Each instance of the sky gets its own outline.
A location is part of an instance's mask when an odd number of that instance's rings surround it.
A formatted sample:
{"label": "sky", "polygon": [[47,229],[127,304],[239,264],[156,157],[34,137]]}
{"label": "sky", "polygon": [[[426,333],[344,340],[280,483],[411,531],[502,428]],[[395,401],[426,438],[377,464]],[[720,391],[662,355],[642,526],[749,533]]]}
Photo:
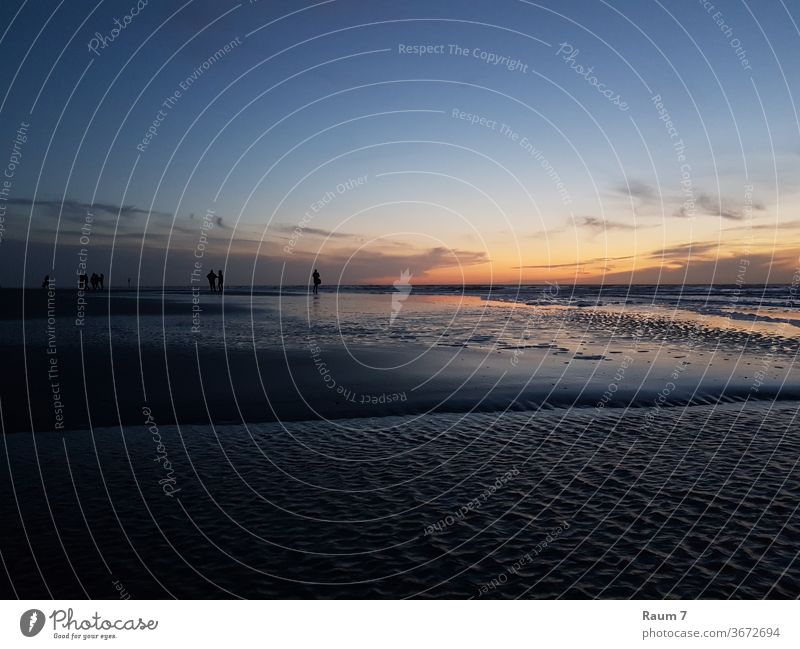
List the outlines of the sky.
{"label": "sky", "polygon": [[416,283],[732,283],[791,282],[800,264],[800,121],[797,110],[800,7],[795,3],[727,0],[404,1],[230,2],[226,0],[69,2],[5,0],[0,6],[0,286],[38,286],[47,273],[62,287],[75,286],[81,259],[111,285],[188,285],[194,272],[223,268],[229,285],[305,284],[316,267],[327,284],[390,283],[408,268]]}

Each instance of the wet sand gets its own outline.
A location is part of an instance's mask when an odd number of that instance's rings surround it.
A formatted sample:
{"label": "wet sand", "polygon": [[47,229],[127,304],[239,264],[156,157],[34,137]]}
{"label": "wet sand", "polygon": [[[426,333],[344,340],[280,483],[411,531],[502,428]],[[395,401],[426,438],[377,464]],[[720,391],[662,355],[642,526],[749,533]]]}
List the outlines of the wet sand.
{"label": "wet sand", "polygon": [[[281,322],[281,330],[263,332],[256,341],[251,321],[270,323],[276,320],[277,297],[263,298],[265,312],[254,312],[248,298],[203,296],[204,334],[190,335],[191,296],[92,295],[90,325],[77,328],[63,309],[73,306],[74,292],[60,294],[56,302],[61,308],[50,334],[40,290],[28,301],[32,309],[24,322],[6,319],[0,344],[5,370],[0,374],[3,430],[7,432],[87,429],[91,426],[141,425],[143,408],[149,408],[165,424],[260,422],[479,411],[534,410],[540,407],[674,407],[692,403],[800,398],[800,374],[792,361],[797,352],[797,339],[614,312],[550,311],[543,320],[533,311],[496,307],[477,301],[456,305],[467,323],[490,312],[479,336],[467,326],[450,337],[417,335],[413,319],[406,329],[372,340],[358,329],[348,340],[331,323],[346,327],[347,305],[338,305],[335,319],[328,314],[317,315],[320,324],[303,330],[303,324]],[[424,317],[418,329],[440,331],[428,322],[440,312],[457,308],[431,298],[419,304]],[[291,308],[303,312],[305,297],[293,296],[280,304],[282,318]],[[531,328],[531,313],[537,315],[536,328]]]}
{"label": "wet sand", "polygon": [[[118,598],[115,581],[134,597],[429,597],[492,598],[525,597],[796,597],[798,593],[798,445],[796,419],[800,403],[796,329],[783,322],[730,320],[682,309],[546,306],[498,303],[473,296],[412,295],[394,323],[389,320],[391,295],[203,295],[199,330],[192,331],[192,294],[91,296],[84,326],[74,326],[75,292],[57,292],[52,322],[40,294],[26,301],[26,318],[0,316],[0,394],[4,432],[0,479],[1,552],[8,572],[0,573],[0,596]],[[54,385],[57,381],[64,427],[56,432]]]}
{"label": "wet sand", "polygon": [[460,598],[796,598],[799,592],[800,450],[797,434],[798,403],[750,403],[665,409],[650,419],[653,408],[435,415],[257,425],[157,427],[163,463],[151,430],[136,428],[5,436],[4,450],[14,461],[0,463],[0,513],[5,524],[0,546],[14,585],[0,572],[0,596],[118,599],[115,580],[134,598],[276,597],[343,598],[455,597]]}

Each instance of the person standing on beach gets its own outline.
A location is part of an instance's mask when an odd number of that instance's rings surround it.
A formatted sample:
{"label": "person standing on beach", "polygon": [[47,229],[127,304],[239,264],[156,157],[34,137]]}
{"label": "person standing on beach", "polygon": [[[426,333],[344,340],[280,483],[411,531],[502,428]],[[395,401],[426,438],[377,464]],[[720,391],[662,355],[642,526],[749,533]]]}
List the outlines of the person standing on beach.
{"label": "person standing on beach", "polygon": [[224,281],[222,268],[220,269],[217,274],[217,287],[219,292],[223,292],[223,281]]}
{"label": "person standing on beach", "polygon": [[208,279],[211,291],[211,292],[215,292],[215,282],[217,278],[217,276],[212,269],[207,275],[207,279]]}
{"label": "person standing on beach", "polygon": [[318,294],[318,288],[321,283],[320,275],[317,269],[314,269],[312,276],[313,282],[313,294]]}
{"label": "person standing on beach", "polygon": [[92,273],[90,280],[91,285],[92,289],[96,291],[98,287],[98,283],[99,279],[96,273]]}
{"label": "person standing on beach", "polygon": [[98,278],[98,282],[100,290],[104,290],[104,275],[105,274],[101,273]]}

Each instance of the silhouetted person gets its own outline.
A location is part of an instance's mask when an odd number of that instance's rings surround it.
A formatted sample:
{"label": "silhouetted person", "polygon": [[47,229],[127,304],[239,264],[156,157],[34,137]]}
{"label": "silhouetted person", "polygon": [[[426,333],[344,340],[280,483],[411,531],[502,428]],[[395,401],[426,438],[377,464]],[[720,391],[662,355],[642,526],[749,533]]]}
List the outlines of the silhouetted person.
{"label": "silhouetted person", "polygon": [[129,291],[131,287],[131,279],[130,276],[127,280],[128,286]]}
{"label": "silhouetted person", "polygon": [[98,282],[100,290],[104,290],[104,275],[105,274],[101,273],[98,278]]}
{"label": "silhouetted person", "polygon": [[97,274],[93,272],[90,281],[92,289],[96,291],[98,286],[98,283],[99,279]]}
{"label": "silhouetted person", "polygon": [[217,274],[217,287],[220,293],[223,291],[223,273],[222,269],[220,269]]}
{"label": "silhouetted person", "polygon": [[321,283],[320,275],[317,269],[315,269],[312,275],[313,281],[313,294],[318,294],[318,288]]}
{"label": "silhouetted person", "polygon": [[44,278],[42,285],[42,288],[49,288],[49,275],[46,275]]}
{"label": "silhouetted person", "polygon": [[217,276],[212,269],[207,275],[207,279],[208,279],[211,291],[211,292],[215,292],[215,282],[217,278]]}

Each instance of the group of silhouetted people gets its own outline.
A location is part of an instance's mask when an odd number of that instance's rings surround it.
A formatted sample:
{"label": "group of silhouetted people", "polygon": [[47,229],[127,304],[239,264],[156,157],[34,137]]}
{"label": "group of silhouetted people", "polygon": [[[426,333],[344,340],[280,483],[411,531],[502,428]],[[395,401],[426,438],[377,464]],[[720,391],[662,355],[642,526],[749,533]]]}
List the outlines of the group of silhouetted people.
{"label": "group of silhouetted people", "polygon": [[224,284],[224,278],[222,268],[216,274],[212,269],[206,276],[209,282],[211,292],[222,292]]}
{"label": "group of silhouetted people", "polygon": [[104,274],[92,273],[91,278],[86,274],[79,275],[79,289],[86,290],[90,285],[93,291],[104,290]]}
{"label": "group of silhouetted people", "polygon": [[[86,274],[82,274],[78,276],[78,286],[80,290],[86,290],[90,285],[93,291],[104,290],[104,274],[92,273],[91,277]],[[49,288],[50,283],[50,279],[49,275],[45,275],[41,288]]]}

